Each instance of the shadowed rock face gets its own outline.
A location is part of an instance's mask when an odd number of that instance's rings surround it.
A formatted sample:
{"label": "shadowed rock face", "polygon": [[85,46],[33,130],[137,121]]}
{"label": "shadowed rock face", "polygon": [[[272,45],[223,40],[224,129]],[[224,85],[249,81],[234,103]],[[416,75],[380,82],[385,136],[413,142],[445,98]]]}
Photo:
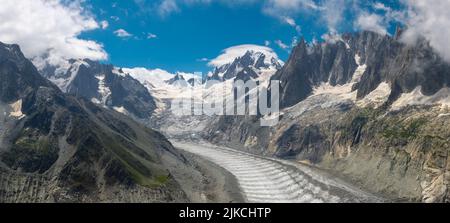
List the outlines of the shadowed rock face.
{"label": "shadowed rock face", "polygon": [[187,82],[189,85],[193,86],[197,85],[197,86],[202,84],[202,80],[198,78],[190,78]]}
{"label": "shadowed rock face", "polygon": [[302,39],[298,46],[294,49],[288,61],[283,68],[272,77],[272,80],[281,80],[281,107],[288,107],[294,105],[309,96],[314,86],[318,85],[323,82],[328,82],[333,86],[345,84],[351,80],[357,66],[355,59],[355,53],[348,49],[347,45],[343,42],[338,42],[331,44],[321,44],[312,46],[308,46],[304,40]]}
{"label": "shadowed rock face", "polygon": [[304,157],[313,162],[318,162],[324,154],[324,150],[322,148],[326,147],[324,137],[322,136],[319,128],[315,126],[308,126],[303,128],[299,125],[293,125],[283,133],[283,135],[277,140],[277,144],[279,148],[275,155],[279,157],[297,157],[300,153]]}
{"label": "shadowed rock face", "polygon": [[0,121],[0,182],[0,202],[52,202],[143,201],[184,201],[185,197],[163,163],[162,157],[170,157],[183,165],[184,159],[161,134],[147,128],[116,112],[101,108],[86,100],[65,95],[54,85],[41,76],[31,62],[24,58],[17,45],[7,45],[0,43],[0,106],[17,110],[21,113],[20,117],[12,115],[3,117]]}
{"label": "shadowed rock face", "polygon": [[[2,101],[7,103],[15,101],[31,92],[32,91],[37,89],[41,86],[52,88],[55,88],[50,82],[43,78],[41,78],[37,70],[30,61],[26,60],[21,52],[18,45],[7,45],[0,42],[0,71],[2,74],[0,77],[0,97]],[[29,75],[22,75],[22,73],[26,73]]]}
{"label": "shadowed rock face", "polygon": [[[434,94],[449,84],[450,72],[450,65],[442,60],[433,50],[425,40],[414,46],[405,45],[399,41],[400,33],[394,37],[384,36],[371,32],[366,31],[360,33],[344,35],[341,40],[334,42],[322,43],[309,46],[303,39],[293,51],[287,63],[272,79],[281,81],[281,107],[291,107],[310,95],[314,87],[326,81],[332,86],[350,83],[358,63],[365,64],[367,67],[359,82],[353,87],[357,92],[357,97],[362,98],[372,92],[382,82],[389,82],[393,91],[389,103],[401,94],[410,92],[418,86],[422,86],[422,93],[426,95]],[[361,61],[355,61],[355,56],[359,57]]]}
{"label": "shadowed rock face", "polygon": [[185,82],[186,80],[183,75],[179,74],[176,74],[174,77],[169,80],[168,80],[165,82],[171,85],[179,81],[181,81]]}
{"label": "shadowed rock face", "polygon": [[70,65],[69,68],[61,73],[55,73],[55,69],[46,68],[42,72],[44,76],[57,84],[63,82],[58,86],[65,92],[79,97],[83,97],[96,103],[109,108],[121,108],[131,115],[140,119],[148,119],[152,114],[156,107],[154,99],[145,87],[139,82],[123,72],[120,68],[116,70],[112,65],[101,64],[87,59],[83,60],[69,60]]}
{"label": "shadowed rock face", "polygon": [[236,74],[235,81],[240,80],[241,80],[245,82],[249,80],[258,78],[258,74],[252,69],[248,67],[246,67],[241,70],[241,71]]}

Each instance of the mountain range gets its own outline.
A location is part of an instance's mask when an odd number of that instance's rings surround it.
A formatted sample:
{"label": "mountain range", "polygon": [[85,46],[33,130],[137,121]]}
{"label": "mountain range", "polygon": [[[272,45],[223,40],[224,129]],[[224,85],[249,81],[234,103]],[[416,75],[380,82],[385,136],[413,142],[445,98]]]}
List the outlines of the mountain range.
{"label": "mountain range", "polygon": [[[450,64],[441,58],[425,39],[414,45],[405,44],[402,40],[402,28],[393,37],[368,31],[340,35],[322,42],[308,43],[302,38],[285,63],[265,52],[250,50],[226,63],[218,65],[203,79],[184,73],[171,74],[162,70],[150,70],[143,68],[121,68],[93,61],[74,59],[59,67],[47,66],[38,71],[23,55],[17,45],[0,44],[0,97],[2,112],[0,132],[0,170],[8,185],[0,187],[5,192],[0,195],[0,200],[17,201],[31,197],[37,201],[114,201],[114,193],[123,195],[121,201],[149,199],[155,193],[163,193],[163,201],[187,200],[184,192],[178,197],[170,196],[181,190],[183,183],[178,182],[172,173],[191,168],[187,159],[169,143],[162,134],[148,128],[154,127],[168,136],[201,137],[213,143],[260,155],[290,160],[319,168],[393,201],[434,202],[449,202],[450,198],[448,191],[450,164],[448,157],[450,130],[450,89]],[[280,82],[280,122],[272,127],[260,127],[260,119],[264,116],[176,116],[170,113],[170,101],[185,96],[190,86],[203,94],[192,96],[203,100],[223,86],[232,84],[235,80],[259,80],[270,89],[269,80]],[[15,188],[12,183],[25,180],[30,188],[18,197],[7,188]],[[202,89],[211,80],[219,81],[204,93],[195,89]]]}
{"label": "mountain range", "polygon": [[321,168],[370,190],[397,201],[448,202],[450,198],[448,192],[449,175],[448,146],[450,133],[449,124],[449,104],[450,92],[447,87],[450,74],[449,63],[443,60],[424,39],[414,46],[401,42],[401,28],[394,37],[367,31],[342,35],[332,40],[311,44],[301,40],[293,50],[286,64],[272,76],[271,80],[280,81],[280,103],[282,107],[280,121],[275,127],[261,127],[259,119],[265,117],[243,116],[220,116],[208,125],[205,136],[212,142],[232,146],[254,153],[286,159],[291,159]]}
{"label": "mountain range", "polygon": [[41,69],[41,74],[58,86],[63,92],[80,97],[82,97],[95,103],[122,113],[131,115],[139,119],[148,119],[156,108],[154,99],[144,86],[136,80],[123,72],[120,68],[116,68],[112,65],[108,65],[86,59],[82,60],[78,60],[72,59],[62,66],[52,66],[48,65]]}
{"label": "mountain range", "polygon": [[[383,83],[387,83],[391,90],[387,101],[390,105],[400,98],[402,93],[410,93],[420,87],[420,93],[426,96],[434,95],[449,84],[450,70],[449,64],[442,60],[434,51],[427,41],[423,40],[413,46],[403,44],[399,39],[401,35],[401,28],[394,37],[384,36],[371,32],[366,31],[361,33],[344,35],[334,44],[319,44],[308,46],[304,40],[300,41],[299,45],[295,48],[286,65],[272,79],[281,81],[282,93],[282,107],[289,107],[303,100],[310,95],[315,87],[323,83],[327,83],[331,86],[344,85],[353,82],[352,90],[356,91],[358,100],[364,98],[376,89]],[[364,71],[360,73],[358,77],[354,75],[360,65],[364,65]]]}

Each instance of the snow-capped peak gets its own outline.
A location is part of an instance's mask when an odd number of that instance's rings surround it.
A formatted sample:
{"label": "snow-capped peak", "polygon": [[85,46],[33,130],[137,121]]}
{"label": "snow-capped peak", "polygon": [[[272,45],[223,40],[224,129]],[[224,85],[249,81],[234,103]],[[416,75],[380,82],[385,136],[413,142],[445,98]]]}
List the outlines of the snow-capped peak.
{"label": "snow-capped peak", "polygon": [[76,59],[72,59],[64,62],[56,66],[46,65],[41,69],[41,73],[52,82],[58,86],[63,92],[67,92],[68,88],[73,81],[76,77],[81,66],[85,66],[86,68],[90,68],[90,64],[88,60]]}
{"label": "snow-capped peak", "polygon": [[220,80],[224,79],[226,80],[234,78],[238,76],[242,71],[246,70],[251,69],[258,75],[265,71],[273,71],[273,73],[282,67],[283,62],[279,60],[277,56],[273,51],[263,50],[257,50],[250,48],[241,55],[235,58],[231,63],[227,63],[222,65],[215,68],[210,78],[213,79]]}
{"label": "snow-capped peak", "polygon": [[256,56],[258,56],[263,53],[266,57],[265,63],[269,64],[272,62],[272,58],[276,58],[275,59],[274,61],[278,61],[279,63],[283,63],[278,59],[278,55],[271,48],[264,46],[255,45],[249,44],[243,44],[245,45],[241,45],[230,47],[222,51],[222,54],[217,57],[209,62],[208,65],[212,67],[221,67],[227,64],[229,64],[233,63],[236,58],[242,57],[248,52],[250,52]]}

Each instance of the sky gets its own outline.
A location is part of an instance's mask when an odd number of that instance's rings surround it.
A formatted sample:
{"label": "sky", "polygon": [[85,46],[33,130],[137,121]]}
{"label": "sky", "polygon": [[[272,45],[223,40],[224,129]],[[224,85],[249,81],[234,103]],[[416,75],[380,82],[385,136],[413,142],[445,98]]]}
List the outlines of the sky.
{"label": "sky", "polygon": [[[247,44],[265,45],[265,41],[281,40],[285,42],[290,42],[292,37],[298,34],[290,26],[282,24],[270,17],[262,15],[260,11],[253,5],[244,5],[240,7],[229,7],[218,4],[200,5],[191,6],[164,16],[140,9],[131,1],[118,1],[114,8],[107,1],[91,0],[97,11],[104,10],[107,12],[100,18],[108,21],[109,25],[108,29],[113,30],[123,29],[134,36],[124,37],[111,36],[111,32],[105,32],[101,30],[85,33],[84,37],[98,40],[103,43],[112,63],[122,66],[131,67],[139,66],[163,68],[172,72],[182,70],[187,72],[204,71],[208,68],[208,60],[215,58],[226,48],[238,45]],[[274,50],[285,59],[288,55],[287,51],[273,45]],[[113,15],[121,18],[117,21],[108,19]]]}
{"label": "sky", "polygon": [[114,64],[120,67],[144,67],[150,69],[160,68],[172,72],[206,72],[212,69],[212,60],[218,57],[231,47],[251,44],[270,48],[282,60],[287,60],[290,52],[301,37],[305,38],[307,42],[328,41],[343,33],[369,30],[385,35],[392,35],[397,25],[408,27],[404,41],[412,45],[419,35],[424,35],[441,55],[450,60],[450,47],[447,43],[450,36],[450,15],[447,10],[450,6],[450,0],[371,0],[367,1],[347,0],[160,0],[115,0],[111,1],[95,0],[1,0],[0,15],[0,41],[8,43],[18,43],[27,57],[32,58],[36,64],[47,62],[54,64],[69,58],[88,58]]}

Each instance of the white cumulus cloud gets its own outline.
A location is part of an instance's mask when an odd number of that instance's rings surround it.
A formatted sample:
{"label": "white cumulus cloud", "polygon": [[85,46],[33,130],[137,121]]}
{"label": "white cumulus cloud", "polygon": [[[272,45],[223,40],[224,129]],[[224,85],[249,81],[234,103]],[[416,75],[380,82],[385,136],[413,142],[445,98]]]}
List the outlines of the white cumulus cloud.
{"label": "white cumulus cloud", "polygon": [[357,19],[355,23],[356,27],[363,30],[371,31],[384,35],[388,34],[387,33],[387,26],[384,21],[383,17],[377,14],[372,14],[365,12],[364,11]]}
{"label": "white cumulus cloud", "polygon": [[78,36],[85,31],[101,28],[95,20],[82,6],[82,1],[73,1],[69,3],[58,0],[1,0],[0,13],[0,41],[8,43],[15,43],[20,45],[25,55],[30,58],[40,58],[41,62],[43,57],[51,64],[59,64],[63,61],[70,58],[87,58],[95,60],[102,60],[107,58],[107,54],[104,50],[102,44],[92,40],[83,39]]}
{"label": "white cumulus cloud", "polygon": [[289,49],[289,46],[282,41],[281,40],[277,40],[273,42],[275,43],[275,44],[282,49],[286,50]]}
{"label": "white cumulus cloud", "polygon": [[123,29],[119,29],[115,31],[114,30],[114,34],[119,37],[124,38],[130,37],[133,35],[131,34],[125,30]]}
{"label": "white cumulus cloud", "polygon": [[425,1],[421,0],[406,0],[408,7],[409,5],[408,16],[406,23],[408,27],[402,36],[403,40],[404,41],[410,44],[414,44],[419,38],[423,37],[430,42],[430,45],[446,60],[450,62],[450,46],[449,42],[450,38],[450,15],[449,11],[450,7],[450,0],[429,0]]}
{"label": "white cumulus cloud", "polygon": [[177,12],[180,10],[178,5],[176,1],[174,0],[163,0],[158,7],[158,12],[160,16],[164,17],[172,13]]}
{"label": "white cumulus cloud", "polygon": [[147,38],[148,39],[154,39],[158,37],[157,35],[152,33],[148,33]]}
{"label": "white cumulus cloud", "polygon": [[101,28],[103,29],[107,29],[109,26],[109,22],[105,20],[104,20],[100,22]]}
{"label": "white cumulus cloud", "polygon": [[286,16],[281,18],[283,19],[282,20],[290,26],[294,28],[297,32],[298,33],[302,32],[301,31],[301,28],[296,22],[293,18]]}

